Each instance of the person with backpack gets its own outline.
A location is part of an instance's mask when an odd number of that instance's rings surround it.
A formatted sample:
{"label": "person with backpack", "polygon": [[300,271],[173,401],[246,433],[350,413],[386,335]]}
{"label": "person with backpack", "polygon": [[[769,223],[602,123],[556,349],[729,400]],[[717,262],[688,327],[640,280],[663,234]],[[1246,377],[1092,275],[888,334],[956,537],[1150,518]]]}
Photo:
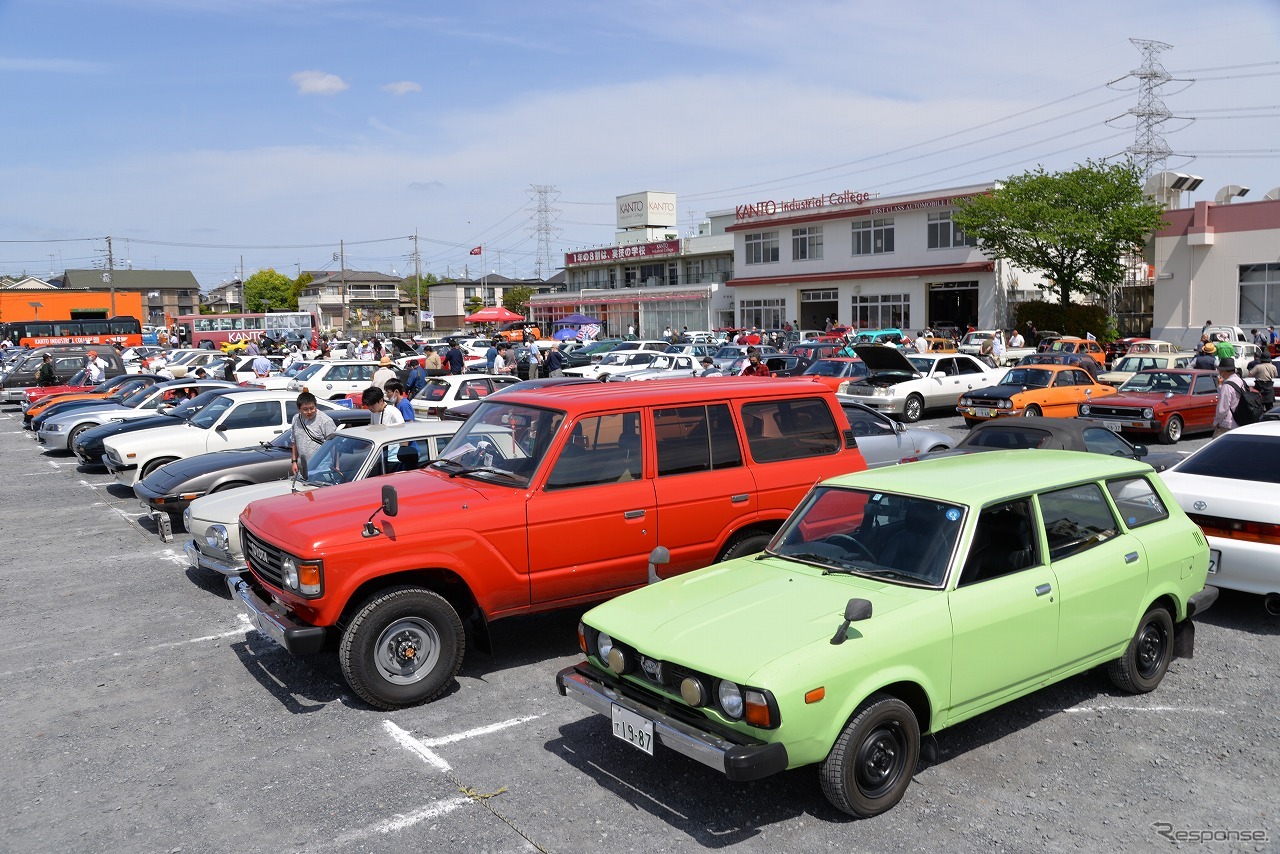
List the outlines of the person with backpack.
{"label": "person with backpack", "polygon": [[1215,438],[1243,424],[1249,424],[1259,421],[1264,410],[1261,398],[1257,393],[1247,387],[1243,379],[1235,373],[1235,360],[1231,357],[1226,357],[1219,360],[1218,369],[1221,382],[1218,403],[1213,424]]}
{"label": "person with backpack", "polygon": [[36,373],[36,385],[43,387],[55,386],[57,382],[51,354],[45,352],[42,356],[42,362]]}

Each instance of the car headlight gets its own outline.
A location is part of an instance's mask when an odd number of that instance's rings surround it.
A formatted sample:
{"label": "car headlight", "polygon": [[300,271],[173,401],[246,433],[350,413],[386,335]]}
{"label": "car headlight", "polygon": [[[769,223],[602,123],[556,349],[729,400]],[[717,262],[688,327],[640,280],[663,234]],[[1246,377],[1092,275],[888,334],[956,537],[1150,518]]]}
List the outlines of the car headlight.
{"label": "car headlight", "polygon": [[972,406],[972,400],[966,396],[962,396],[959,400],[959,405],[964,406]]}
{"label": "car headlight", "polygon": [[846,380],[839,383],[837,389],[837,393],[844,394],[850,393],[849,388],[850,382]]}
{"label": "car headlight", "polygon": [[299,580],[297,568],[297,564],[294,557],[285,555],[282,560],[281,569],[284,583],[289,589],[296,590],[299,588]]}
{"label": "car headlight", "polygon": [[744,706],[743,696],[740,688],[735,683],[725,680],[720,680],[717,691],[718,703],[722,712],[730,719],[737,720],[742,717]]}
{"label": "car headlight", "polygon": [[883,386],[874,388],[874,394],[879,396],[888,397],[893,395],[893,388],[889,386]]}
{"label": "car headlight", "polygon": [[1142,414],[1145,419],[1151,419],[1154,415],[1154,409],[1149,407],[1143,409]]}
{"label": "car headlight", "polygon": [[1005,400],[999,401],[999,408],[1004,409],[1011,409],[1013,404],[1011,400]]}
{"label": "car headlight", "polygon": [[184,529],[185,530],[190,533],[195,533],[192,529],[192,519],[190,507],[187,507],[182,514],[182,521]]}
{"label": "car headlight", "polygon": [[597,637],[596,645],[598,657],[603,661],[607,662],[609,654],[613,647],[613,639],[607,634],[601,631]]}
{"label": "car headlight", "polygon": [[1083,416],[1088,416],[1090,413],[1090,406],[1086,404],[1079,405],[1079,414]]}
{"label": "car headlight", "polygon": [[45,424],[43,428],[44,432],[55,433],[61,432],[63,428],[63,425],[54,423],[56,424]]}
{"label": "car headlight", "polygon": [[[215,550],[226,552],[230,551],[228,531],[224,525],[220,524],[214,524],[207,529],[205,540],[209,547]],[[184,525],[190,525],[189,507],[183,514]]]}

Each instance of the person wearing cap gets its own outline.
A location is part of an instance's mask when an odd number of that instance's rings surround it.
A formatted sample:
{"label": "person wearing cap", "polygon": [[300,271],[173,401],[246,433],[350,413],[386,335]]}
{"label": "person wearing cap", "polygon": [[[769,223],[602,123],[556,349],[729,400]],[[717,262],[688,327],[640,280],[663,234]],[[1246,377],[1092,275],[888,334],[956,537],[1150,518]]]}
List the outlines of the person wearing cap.
{"label": "person wearing cap", "polygon": [[1233,429],[1238,426],[1234,419],[1234,411],[1240,400],[1240,395],[1245,392],[1244,382],[1235,372],[1236,368],[1234,358],[1226,357],[1219,360],[1217,367],[1220,381],[1219,396],[1213,425],[1215,438]]}
{"label": "person wearing cap", "polygon": [[704,356],[701,361],[702,369],[700,376],[705,377],[718,377],[724,375],[722,370],[716,366],[712,358],[708,356]]}
{"label": "person wearing cap", "polygon": [[1269,410],[1274,404],[1274,387],[1278,374],[1276,367],[1272,362],[1269,351],[1264,347],[1259,352],[1257,356],[1247,367],[1247,376],[1253,380],[1253,388],[1261,396],[1264,406]]}
{"label": "person wearing cap", "polygon": [[1201,344],[1193,361],[1191,366],[1193,369],[1206,370],[1214,370],[1217,363],[1216,344],[1206,341]]}
{"label": "person wearing cap", "polygon": [[89,385],[97,385],[103,383],[106,378],[105,374],[108,366],[106,362],[100,358],[96,349],[88,351],[85,368],[87,372],[86,381]]}
{"label": "person wearing cap", "polygon": [[52,355],[46,352],[42,356],[42,362],[36,374],[36,382],[37,386],[46,387],[58,384],[52,360]]}
{"label": "person wearing cap", "polygon": [[397,378],[397,373],[389,356],[383,355],[378,362],[379,366],[373,375],[371,382],[373,386],[381,390],[385,391],[386,382],[391,379]]}

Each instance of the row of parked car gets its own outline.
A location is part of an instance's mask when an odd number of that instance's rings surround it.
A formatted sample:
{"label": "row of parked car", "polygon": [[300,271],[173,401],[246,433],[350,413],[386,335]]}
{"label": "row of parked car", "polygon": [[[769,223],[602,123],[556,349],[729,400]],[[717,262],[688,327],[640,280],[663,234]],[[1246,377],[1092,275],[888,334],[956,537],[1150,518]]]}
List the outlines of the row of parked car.
{"label": "row of parked car", "polygon": [[909,784],[924,737],[1058,680],[1101,665],[1122,690],[1154,691],[1174,657],[1192,650],[1191,619],[1217,595],[1205,582],[1225,554],[1184,512],[1164,479],[1142,462],[1109,453],[1078,454],[1071,430],[1116,433],[1075,419],[992,419],[954,448],[946,435],[907,426],[820,381],[693,377],[622,385],[574,378],[510,383],[468,403],[470,415],[361,427],[368,413],[320,401],[343,427],[291,478],[286,433],[298,392],[214,384],[179,402],[169,392],[192,384],[160,381],[141,391],[156,407],[85,431],[72,443],[84,465],[105,465],[164,521],[181,512],[191,566],[221,573],[256,629],[293,655],[335,650],[348,685],[369,705],[385,709],[435,700],[448,690],[469,648],[489,648],[488,624],[504,617],[608,599],[585,615],[577,635],[585,660],[553,676],[560,693],[609,718],[613,735],[651,756],[660,744],[741,781],[815,765],[825,796],[840,809],[864,817],[893,807]]}

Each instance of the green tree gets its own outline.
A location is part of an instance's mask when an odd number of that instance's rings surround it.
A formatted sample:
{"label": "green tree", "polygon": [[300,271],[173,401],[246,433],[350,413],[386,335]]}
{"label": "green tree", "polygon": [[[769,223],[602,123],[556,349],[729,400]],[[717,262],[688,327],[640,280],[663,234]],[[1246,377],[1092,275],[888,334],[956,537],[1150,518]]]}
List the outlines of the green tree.
{"label": "green tree", "polygon": [[423,309],[430,308],[429,290],[432,286],[442,284],[434,274],[426,273],[417,278],[408,275],[400,284],[400,292],[403,298],[416,305],[421,294]]}
{"label": "green tree", "polygon": [[303,272],[292,283],[290,287],[290,295],[292,307],[297,310],[299,304],[299,300],[302,292],[305,287],[313,282],[314,278],[310,272]]}
{"label": "green tree", "polygon": [[297,310],[297,302],[293,295],[293,281],[283,274],[279,273],[272,268],[259,269],[244,282],[243,289],[246,309],[251,312],[262,312],[270,310]]}
{"label": "green tree", "polygon": [[1089,161],[1066,172],[1048,173],[1042,168],[1009,178],[990,193],[959,201],[952,220],[967,235],[976,238],[978,246],[991,257],[1004,257],[1020,268],[1045,272],[1064,309],[1076,292],[1104,295],[1124,280],[1124,258],[1141,249],[1148,235],[1163,226],[1161,206],[1143,199],[1141,173],[1132,161],[1110,164]]}
{"label": "green tree", "polygon": [[528,303],[530,298],[537,292],[532,288],[527,286],[516,286],[506,290],[502,300],[503,306],[510,311],[527,316]]}
{"label": "green tree", "polygon": [[483,299],[477,296],[468,297],[465,302],[465,310],[467,315],[474,314],[486,306]]}

